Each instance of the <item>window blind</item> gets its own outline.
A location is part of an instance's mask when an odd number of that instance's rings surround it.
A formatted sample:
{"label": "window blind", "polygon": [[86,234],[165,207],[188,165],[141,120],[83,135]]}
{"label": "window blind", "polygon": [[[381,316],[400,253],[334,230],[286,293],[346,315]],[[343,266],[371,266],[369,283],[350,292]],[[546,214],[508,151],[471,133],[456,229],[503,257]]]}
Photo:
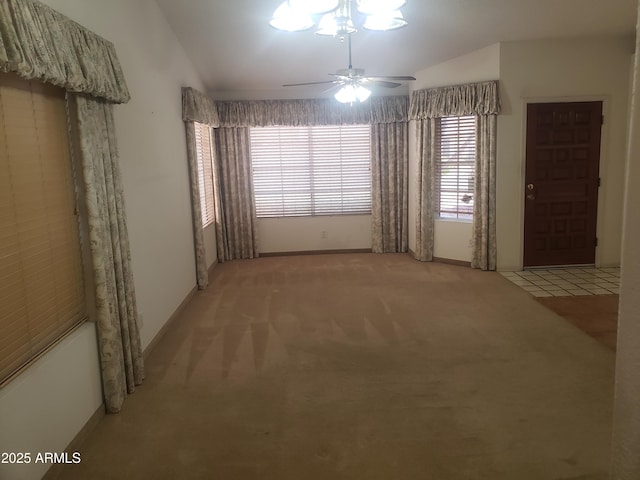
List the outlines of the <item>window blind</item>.
{"label": "window blind", "polygon": [[257,217],[271,217],[358,214],[369,214],[371,210],[370,129],[369,125],[348,125],[350,126],[260,127],[251,128],[251,152]]}
{"label": "window blind", "polygon": [[437,143],[435,165],[436,183],[435,201],[436,215],[440,218],[471,220],[473,215],[476,147],[476,120],[474,116],[461,116],[459,117],[442,117],[436,123],[436,139]]}
{"label": "window blind", "polygon": [[213,143],[211,137],[211,128],[207,125],[195,122],[195,132],[196,148],[198,168],[198,177],[203,227],[211,224],[214,220],[213,169],[212,163],[213,159],[212,147]]}
{"label": "window blind", "polygon": [[0,74],[0,385],[85,319],[85,303],[82,264],[72,167],[70,158],[64,95],[64,90],[33,81],[29,82],[8,74]]}

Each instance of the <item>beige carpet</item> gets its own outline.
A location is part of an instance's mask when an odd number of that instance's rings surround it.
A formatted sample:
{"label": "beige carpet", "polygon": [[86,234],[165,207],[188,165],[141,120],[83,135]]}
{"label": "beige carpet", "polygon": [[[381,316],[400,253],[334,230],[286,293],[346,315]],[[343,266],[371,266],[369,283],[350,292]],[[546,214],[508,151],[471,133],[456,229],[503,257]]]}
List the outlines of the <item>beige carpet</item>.
{"label": "beige carpet", "polygon": [[538,303],[533,297],[498,274],[441,264],[416,262],[406,255],[357,254],[267,258],[224,263],[216,268],[210,289],[198,295],[148,359],[146,383],[127,399],[123,413],[105,418],[81,446],[82,464],[65,466],[59,479],[146,479],[295,480],[382,479],[593,480],[607,478],[615,353]]}

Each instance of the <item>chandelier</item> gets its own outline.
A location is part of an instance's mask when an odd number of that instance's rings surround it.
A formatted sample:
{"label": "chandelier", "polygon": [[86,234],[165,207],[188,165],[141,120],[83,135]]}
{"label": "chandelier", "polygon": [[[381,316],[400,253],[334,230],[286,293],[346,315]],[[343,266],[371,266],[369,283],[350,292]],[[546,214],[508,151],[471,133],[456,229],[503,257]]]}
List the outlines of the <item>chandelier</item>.
{"label": "chandelier", "polygon": [[[344,38],[349,37],[349,67],[344,75],[339,75],[342,85],[340,89],[334,96],[337,101],[345,103],[365,102],[372,92],[364,86],[369,80],[351,66],[351,35],[357,32],[355,18],[359,21],[364,29],[376,31],[384,31],[397,29],[408,25],[400,9],[406,4],[406,0],[286,0],[275,11],[270,22],[271,26],[277,29],[292,32],[308,30],[315,27],[315,34]],[[356,11],[352,13],[352,4],[355,4]]]}
{"label": "chandelier", "polygon": [[357,17],[359,21],[363,16],[362,27],[369,30],[384,31],[400,28],[408,24],[399,10],[406,4],[406,0],[286,0],[275,11],[270,22],[271,26],[277,29],[292,32],[308,30],[316,26],[315,33],[322,35],[343,37],[357,32],[352,9],[352,2],[356,5]]}

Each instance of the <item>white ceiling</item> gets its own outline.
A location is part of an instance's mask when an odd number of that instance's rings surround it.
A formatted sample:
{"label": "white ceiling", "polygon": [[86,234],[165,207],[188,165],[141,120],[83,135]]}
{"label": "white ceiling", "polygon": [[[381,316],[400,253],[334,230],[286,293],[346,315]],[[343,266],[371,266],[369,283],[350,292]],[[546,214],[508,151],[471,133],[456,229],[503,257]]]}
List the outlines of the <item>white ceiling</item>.
{"label": "white ceiling", "polygon": [[[386,32],[360,31],[353,36],[353,66],[366,69],[367,75],[412,75],[425,68],[498,42],[546,38],[611,35],[633,35],[635,31],[636,0],[408,0],[403,12],[410,25],[399,30]],[[312,31],[292,33],[276,31],[267,24],[281,0],[156,0],[195,66],[209,92],[240,98],[248,91],[286,92],[295,97],[314,96],[323,91],[323,86],[281,88],[281,84],[330,80],[328,74],[347,66],[347,47],[337,39],[315,35]]]}

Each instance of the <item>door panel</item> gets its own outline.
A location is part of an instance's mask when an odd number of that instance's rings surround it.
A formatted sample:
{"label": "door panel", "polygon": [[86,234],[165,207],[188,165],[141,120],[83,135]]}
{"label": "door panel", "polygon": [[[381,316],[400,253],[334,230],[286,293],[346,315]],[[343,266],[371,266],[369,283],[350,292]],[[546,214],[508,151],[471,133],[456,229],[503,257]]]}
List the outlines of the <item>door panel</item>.
{"label": "door panel", "polygon": [[550,103],[528,104],[527,109],[527,138],[526,151],[524,261],[524,267],[562,265],[595,264],[597,206],[602,115],[602,102],[579,102],[575,103]]}

